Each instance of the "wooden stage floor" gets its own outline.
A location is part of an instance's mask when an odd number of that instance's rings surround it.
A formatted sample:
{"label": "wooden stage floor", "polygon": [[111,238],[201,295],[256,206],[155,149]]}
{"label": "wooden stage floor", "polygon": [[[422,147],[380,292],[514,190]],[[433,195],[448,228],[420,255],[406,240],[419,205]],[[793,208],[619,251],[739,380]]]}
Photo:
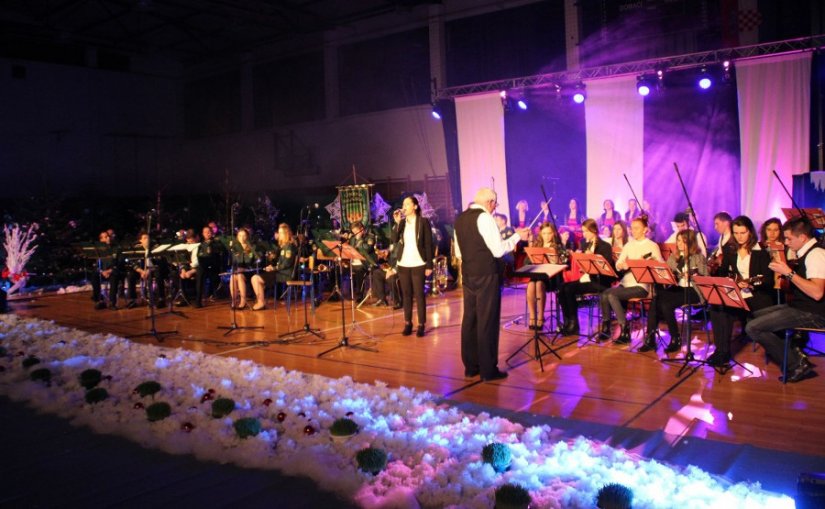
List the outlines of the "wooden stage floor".
{"label": "wooden stage floor", "polygon": [[[238,326],[263,326],[263,330],[237,330],[225,336],[217,327],[230,325],[232,315],[225,300],[198,309],[180,308],[188,318],[167,315],[157,317],[157,330],[177,330],[179,334],[166,337],[163,345],[252,360],[264,364],[334,377],[348,375],[360,382],[384,381],[391,386],[406,386],[427,390],[454,401],[614,426],[665,431],[676,442],[689,436],[816,456],[825,456],[825,375],[783,386],[777,379],[779,367],[766,364],[763,351],[746,344],[736,358],[754,373],[736,367],[722,376],[709,367],[691,367],[677,377],[681,365],[661,363],[662,352],[642,354],[633,351],[641,339],[640,331],[635,331],[633,348],[605,343],[585,343],[573,337],[559,338],[554,345],[562,359],[546,354],[544,373],[537,361],[519,353],[508,366],[504,360],[531,337],[524,326],[506,323],[525,312],[523,288],[504,289],[499,367],[509,371],[509,379],[487,383],[464,378],[460,355],[461,289],[428,299],[427,330],[425,338],[402,337],[403,312],[365,306],[355,312],[358,328],[373,336],[372,340],[356,330],[348,334],[350,343],[376,347],[377,354],[345,347],[318,358],[317,354],[338,344],[343,334],[340,302],[323,303],[310,318],[311,326],[320,328],[326,339],[318,340],[309,335],[292,344],[276,344],[279,335],[304,326],[303,307],[294,306],[288,316],[284,304],[262,311],[237,311]],[[19,315],[37,317],[92,332],[107,332],[127,336],[148,331],[147,308],[95,311],[87,293],[42,296],[32,300],[10,302],[12,310]],[[694,333],[694,351],[702,358],[706,345],[705,333]],[[346,300],[345,317],[348,330],[352,320],[350,302]],[[152,337],[135,338],[135,342],[155,342]],[[580,322],[587,323],[583,308]],[[814,356],[813,363],[825,365]]]}

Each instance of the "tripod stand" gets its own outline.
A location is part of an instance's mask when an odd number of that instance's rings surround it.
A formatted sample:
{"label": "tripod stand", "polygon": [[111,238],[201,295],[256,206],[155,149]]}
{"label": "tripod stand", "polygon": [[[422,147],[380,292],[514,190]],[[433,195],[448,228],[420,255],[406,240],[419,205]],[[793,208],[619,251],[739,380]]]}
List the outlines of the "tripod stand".
{"label": "tripod stand", "polygon": [[[544,355],[551,353],[561,360],[561,358],[556,351],[546,340],[542,330],[537,327],[533,331],[533,336],[510,355],[505,361],[509,366],[509,361],[514,357],[520,353],[526,355],[532,359],[538,361],[542,372],[544,371],[543,360]],[[515,273],[520,277],[527,277],[532,281],[541,281],[546,282],[567,268],[566,265],[552,264],[540,264],[523,267]],[[550,343],[559,337],[560,333],[556,333]],[[527,350],[532,346],[532,354]]]}
{"label": "tripod stand", "polygon": [[[224,337],[237,330],[250,330],[263,329],[263,326],[238,326],[236,320],[236,307],[234,301],[235,295],[238,295],[239,291],[236,275],[238,272],[237,267],[238,263],[233,241],[230,241],[230,256],[233,258],[230,266],[230,283],[232,291],[230,293],[231,324],[228,326],[218,326],[217,329],[226,330]],[[236,203],[232,205],[231,216],[231,231],[234,231],[234,220],[235,214],[238,204]]]}
{"label": "tripod stand", "polygon": [[[283,344],[288,344],[296,342],[301,336],[309,334],[321,339],[325,339],[319,328],[315,329],[310,326],[308,316],[308,308],[306,295],[307,287],[311,290],[314,283],[313,279],[314,265],[314,255],[310,254],[308,258],[309,280],[307,280],[307,272],[306,267],[302,270],[301,279],[287,282],[287,292],[296,286],[301,288],[303,305],[304,320],[304,324],[302,328],[279,335],[278,343]],[[298,250],[300,255],[303,251],[306,241],[305,237],[299,237],[300,240]],[[314,299],[313,291],[310,291],[310,298]]]}
{"label": "tripod stand", "polygon": [[[163,342],[164,336],[177,334],[177,330],[173,331],[158,331],[156,327],[155,304],[155,296],[153,284],[151,284],[152,274],[157,268],[150,265],[150,260],[149,256],[151,248],[151,238],[147,235],[147,244],[144,250],[144,270],[149,271],[149,277],[146,278],[147,282],[149,298],[149,308],[150,312],[148,317],[151,321],[151,327],[149,331],[145,333],[129,336],[126,338],[134,338],[146,336],[152,336],[159,342]],[[154,211],[147,212],[147,232],[151,231],[151,217]]]}
{"label": "tripod stand", "polygon": [[[168,314],[177,316],[181,318],[188,319],[184,312],[174,310],[174,302],[178,296],[175,293],[169,301],[168,310],[158,314],[160,316]],[[157,253],[165,254],[170,252],[170,246],[167,244],[156,247],[152,254],[159,254]],[[174,288],[173,285],[174,277],[170,277],[168,282],[170,291]],[[176,272],[175,276],[179,278],[179,274]],[[164,263],[168,263],[168,260],[164,260]],[[177,293],[181,293],[180,288]],[[173,267],[177,267],[174,263]]]}
{"label": "tripod stand", "polygon": [[[696,287],[701,293],[705,299],[709,304],[750,311],[747,301],[742,295],[739,286],[733,279],[724,277],[695,276],[694,280]],[[714,366],[714,369],[721,375],[725,374],[730,368],[730,364],[723,366]],[[738,366],[752,374],[752,371],[731,357],[729,361]],[[726,342],[730,338],[721,338]]]}
{"label": "tripod stand", "polygon": [[[348,329],[346,326],[345,319],[345,305],[343,296],[341,300],[341,317],[342,337],[336,346],[318,354],[318,358],[340,348],[351,348],[366,351],[377,352],[377,349],[366,347],[359,344],[350,344],[347,333],[357,332],[364,335],[368,338],[373,339],[373,337],[360,327],[355,318],[355,298],[353,294],[350,303],[352,321]],[[343,259],[356,259],[365,260],[362,255],[348,244],[340,243],[336,243],[333,241],[323,241],[327,247],[334,250],[338,250],[339,254],[338,261],[341,277],[343,279]],[[353,271],[351,262],[350,265],[350,279],[352,282]]]}

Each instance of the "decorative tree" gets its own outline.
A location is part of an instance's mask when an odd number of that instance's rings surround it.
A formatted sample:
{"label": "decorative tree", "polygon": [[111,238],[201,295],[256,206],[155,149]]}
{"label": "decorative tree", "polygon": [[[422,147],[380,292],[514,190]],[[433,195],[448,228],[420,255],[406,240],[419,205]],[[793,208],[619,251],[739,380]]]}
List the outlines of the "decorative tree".
{"label": "decorative tree", "polygon": [[25,267],[31,257],[37,248],[33,243],[37,236],[35,232],[35,225],[30,225],[27,229],[21,228],[17,223],[10,225],[4,225],[4,232],[5,236],[4,247],[7,256],[6,258],[5,267],[2,272],[2,278],[8,280],[10,284],[6,289],[6,293],[10,295],[25,286],[28,276]]}

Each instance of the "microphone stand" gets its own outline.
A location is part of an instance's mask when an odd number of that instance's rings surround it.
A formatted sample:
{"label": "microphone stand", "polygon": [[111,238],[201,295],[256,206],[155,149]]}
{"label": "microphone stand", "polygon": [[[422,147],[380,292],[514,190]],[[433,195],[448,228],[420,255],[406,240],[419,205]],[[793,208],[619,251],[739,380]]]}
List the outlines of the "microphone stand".
{"label": "microphone stand", "polygon": [[134,338],[146,336],[152,336],[159,342],[163,342],[165,335],[177,335],[177,330],[171,331],[157,331],[156,326],[155,307],[154,290],[152,282],[152,274],[155,273],[155,267],[149,267],[149,256],[151,249],[151,236],[148,232],[151,232],[151,221],[152,211],[147,212],[147,232],[148,243],[144,253],[144,270],[149,271],[149,276],[146,282],[149,298],[149,306],[150,312],[149,317],[151,321],[151,327],[149,332],[135,335],[127,336],[127,338]]}
{"label": "microphone stand", "polygon": [[[378,352],[377,349],[366,347],[359,344],[350,344],[347,336],[347,332],[345,314],[345,305],[342,293],[341,300],[341,312],[342,322],[341,320],[342,336],[338,345],[322,352],[316,356],[320,358],[327,354],[340,348],[349,348],[372,352]],[[350,263],[350,274],[351,300],[352,323],[349,330],[358,331],[371,338],[357,323],[355,317],[355,302],[354,291],[352,288],[352,276],[353,274],[352,263]],[[343,242],[339,242],[337,248],[339,252],[338,261],[340,278],[343,279]]]}
{"label": "microphone stand", "polygon": [[[682,366],[677,373],[679,377],[688,367],[690,363],[694,363],[700,366],[710,364],[705,360],[695,358],[692,348],[691,327],[691,319],[689,315],[685,318],[687,324],[686,351],[684,357],[664,358],[660,362],[678,363],[682,363]],[[674,161],[674,168],[684,195],[686,199],[698,233],[697,237],[703,237],[694,208],[677,165]],[[684,292],[684,310],[689,312],[688,303],[688,293],[691,289],[692,277],[692,273],[690,265],[690,255],[691,247],[687,238],[685,244],[687,264],[686,285]]]}
{"label": "microphone stand", "polygon": [[[231,258],[230,273],[230,283],[231,287],[230,296],[231,322],[230,326],[218,326],[217,328],[221,330],[226,330],[224,337],[237,330],[250,330],[263,329],[263,326],[238,326],[236,320],[236,307],[234,303],[234,298],[239,292],[235,276],[237,271],[237,263],[233,251],[235,241],[233,237],[230,241],[230,254]],[[233,204],[230,215],[230,234],[234,235],[235,214],[236,206]]]}

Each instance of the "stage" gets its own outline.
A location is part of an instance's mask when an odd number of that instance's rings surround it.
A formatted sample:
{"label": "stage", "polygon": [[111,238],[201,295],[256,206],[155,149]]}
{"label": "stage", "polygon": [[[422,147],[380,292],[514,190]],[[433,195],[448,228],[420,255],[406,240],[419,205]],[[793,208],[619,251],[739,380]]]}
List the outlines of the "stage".
{"label": "stage", "polygon": [[[374,353],[351,348],[338,349],[318,359],[318,354],[338,344],[343,336],[341,302],[325,302],[309,315],[310,326],[319,328],[325,340],[306,335],[292,344],[278,344],[279,335],[304,327],[303,307],[294,304],[288,316],[284,302],[262,311],[237,310],[237,326],[262,326],[260,330],[235,330],[227,335],[218,327],[231,325],[232,317],[227,301],[212,302],[202,308],[179,307],[186,317],[158,313],[157,331],[177,330],[177,334],[167,336],[160,346],[187,349],[337,378],[346,375],[361,383],[385,382],[391,387],[405,386],[429,391],[453,402],[613,427],[661,432],[672,445],[693,437],[793,453],[825,457],[825,406],[820,395],[825,391],[825,377],[821,376],[785,386],[778,381],[779,367],[766,364],[763,351],[750,344],[733,343],[736,359],[754,373],[737,366],[722,376],[708,366],[687,368],[681,376],[676,376],[682,365],[659,362],[664,353],[635,353],[642,337],[637,325],[631,347],[560,337],[553,344],[561,359],[545,354],[543,373],[538,362],[521,352],[507,365],[504,360],[530,338],[526,326],[509,323],[525,312],[524,289],[518,286],[504,289],[499,368],[508,370],[509,378],[491,383],[464,377],[460,356],[461,289],[428,299],[426,337],[402,337],[403,317],[402,311],[365,305],[354,312],[358,328],[352,331],[350,301],[344,301],[348,342],[378,349]],[[11,310],[18,315],[38,317],[83,330],[129,336],[149,331],[148,308],[94,311],[88,292],[48,296],[10,302]],[[693,333],[693,348],[699,358],[705,357],[706,334],[701,331]],[[582,328],[587,324],[586,309],[580,309]],[[133,341],[154,343],[153,337],[137,337]],[[817,337],[813,346],[821,346]]]}

